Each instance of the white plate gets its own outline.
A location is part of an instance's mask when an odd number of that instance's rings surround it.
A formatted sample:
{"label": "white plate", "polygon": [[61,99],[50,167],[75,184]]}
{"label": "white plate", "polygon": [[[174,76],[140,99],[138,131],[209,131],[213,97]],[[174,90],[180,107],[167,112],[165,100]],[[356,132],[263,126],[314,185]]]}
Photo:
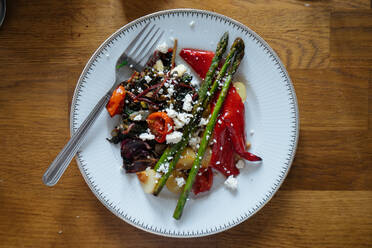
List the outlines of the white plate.
{"label": "white plate", "polygon": [[[170,46],[172,36],[178,39],[179,48],[187,47],[214,50],[217,42],[224,32],[228,30],[230,37],[229,46],[236,37],[242,37],[246,46],[245,57],[240,66],[236,79],[245,82],[247,86],[246,121],[247,138],[252,144],[251,152],[263,157],[263,164],[259,167],[246,166],[238,177],[238,188],[235,193],[227,189],[217,179],[210,192],[201,196],[191,198],[187,203],[181,220],[177,221],[172,218],[173,211],[176,205],[178,197],[163,190],[159,197],[144,194],[135,175],[125,173],[122,168],[122,162],[118,145],[113,145],[105,140],[118,120],[110,118],[106,111],[99,117],[88,138],[78,154],[77,159],[80,170],[88,185],[99,200],[113,213],[130,224],[146,231],[165,236],[180,237],[193,237],[209,235],[226,230],[248,219],[267,203],[278,189],[286,176],[294,157],[298,138],[298,109],[295,93],[289,77],[279,58],[264,40],[243,24],[222,15],[207,11],[186,9],[178,9],[158,12],[138,19],[121,28],[106,40],[91,57],[80,77],[73,98],[71,112],[71,131],[74,133],[99,99],[111,86],[115,77],[114,66],[118,57],[145,23],[150,21],[162,27],[166,32],[164,39]],[[250,130],[254,130],[254,135],[250,135]],[[194,26],[190,25],[191,20],[195,22]]]}

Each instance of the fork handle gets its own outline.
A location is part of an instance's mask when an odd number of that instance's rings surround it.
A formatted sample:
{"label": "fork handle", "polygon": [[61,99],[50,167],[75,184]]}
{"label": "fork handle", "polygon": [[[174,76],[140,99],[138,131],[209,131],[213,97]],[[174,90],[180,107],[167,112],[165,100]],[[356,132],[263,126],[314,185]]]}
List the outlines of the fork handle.
{"label": "fork handle", "polygon": [[68,142],[62,150],[57,156],[51,164],[44,174],[42,179],[45,185],[49,186],[53,186],[57,183],[75,155],[85,139],[87,135],[86,135],[91,126],[92,126],[100,114],[102,110],[108,102],[111,96],[111,89],[102,97],[78,129],[72,136]]}

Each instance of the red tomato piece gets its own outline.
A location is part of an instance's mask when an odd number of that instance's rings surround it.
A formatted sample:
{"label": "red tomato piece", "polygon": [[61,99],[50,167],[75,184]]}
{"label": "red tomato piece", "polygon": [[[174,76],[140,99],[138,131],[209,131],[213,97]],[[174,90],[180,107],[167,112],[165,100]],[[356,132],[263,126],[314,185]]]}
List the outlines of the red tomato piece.
{"label": "red tomato piece", "polygon": [[149,128],[151,131],[155,136],[155,140],[160,143],[163,143],[166,139],[166,135],[172,132],[173,132],[173,128],[174,124],[172,119],[164,112],[154,112],[147,117],[147,121]]}

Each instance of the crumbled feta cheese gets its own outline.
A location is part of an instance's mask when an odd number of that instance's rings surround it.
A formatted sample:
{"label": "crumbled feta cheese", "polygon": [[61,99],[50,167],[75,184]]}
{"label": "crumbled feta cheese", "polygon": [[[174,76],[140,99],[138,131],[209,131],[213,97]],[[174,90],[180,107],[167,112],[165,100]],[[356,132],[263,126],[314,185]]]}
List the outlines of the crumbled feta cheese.
{"label": "crumbled feta cheese", "polygon": [[182,122],[185,124],[188,124],[190,122],[192,115],[187,113],[177,113],[177,118]]}
{"label": "crumbled feta cheese", "polygon": [[170,96],[173,95],[174,91],[175,93],[174,86],[172,85],[170,85],[169,89],[168,87],[168,92]]}
{"label": "crumbled feta cheese", "polygon": [[163,72],[164,68],[164,66],[161,60],[159,60],[161,59],[157,60],[154,66],[152,67],[160,73],[161,72]]}
{"label": "crumbled feta cheese", "polygon": [[216,165],[218,165],[222,162],[218,161],[217,160]]}
{"label": "crumbled feta cheese", "polygon": [[151,135],[151,131],[148,129],[147,128],[147,133],[143,133],[139,135],[139,138],[145,141],[146,140],[150,140],[155,139],[155,137],[152,133]]}
{"label": "crumbled feta cheese", "polygon": [[175,180],[179,188],[180,186],[180,188],[186,183],[183,177],[176,177]]}
{"label": "crumbled feta cheese", "polygon": [[173,121],[175,125],[175,129],[181,129],[185,124],[185,123],[181,121],[177,118],[173,118]]}
{"label": "crumbled feta cheese", "polygon": [[147,75],[143,78],[146,80],[147,84],[148,83],[153,79]]}
{"label": "crumbled feta cheese", "polygon": [[209,120],[204,118],[201,118],[199,125],[200,126],[204,126],[208,124]]}
{"label": "crumbled feta cheese", "polygon": [[222,122],[219,118],[218,120],[218,124],[222,124]]}
{"label": "crumbled feta cheese", "polygon": [[141,88],[137,88],[138,93],[142,93],[143,91],[143,89]]}
{"label": "crumbled feta cheese", "polygon": [[172,143],[174,144],[179,142],[180,140],[181,142],[182,137],[182,133],[178,131],[175,131],[171,133],[166,136],[166,143],[168,144]]}
{"label": "crumbled feta cheese", "polygon": [[171,104],[169,108],[166,109],[166,111],[169,117],[172,118],[177,117],[177,112],[173,109],[173,105]]}
{"label": "crumbled feta cheese", "polygon": [[146,140],[152,140],[156,137],[152,134],[147,133],[143,133],[139,135],[139,138],[145,141]]}
{"label": "crumbled feta cheese", "polygon": [[243,160],[239,160],[236,164],[236,167],[239,169],[241,169],[245,167],[245,162]]}
{"label": "crumbled feta cheese", "polygon": [[200,141],[200,137],[196,136],[197,137],[193,137],[189,139],[189,145],[195,150],[199,149],[196,147],[199,145]]}
{"label": "crumbled feta cheese", "polygon": [[186,66],[182,64],[177,65],[174,69],[171,70],[171,74],[177,73],[177,77],[181,77],[187,70]]}
{"label": "crumbled feta cheese", "polygon": [[160,165],[157,171],[160,172],[167,173],[169,168],[169,163],[164,163],[160,164]]}
{"label": "crumbled feta cheese", "polygon": [[136,115],[133,119],[134,121],[138,121],[142,120],[142,116],[143,115],[140,114]]}
{"label": "crumbled feta cheese", "polygon": [[159,92],[159,94],[163,94],[163,89],[160,89]]}
{"label": "crumbled feta cheese", "polygon": [[167,53],[168,51],[168,44],[167,46],[166,42],[161,43],[159,46],[158,44],[157,50],[162,53]]}
{"label": "crumbled feta cheese", "polygon": [[226,187],[230,189],[235,190],[237,189],[237,179],[232,175],[230,175],[225,181],[224,183]]}
{"label": "crumbled feta cheese", "polygon": [[183,104],[183,110],[187,111],[188,112],[192,110],[192,96],[191,94],[187,94],[185,97],[185,100]]}

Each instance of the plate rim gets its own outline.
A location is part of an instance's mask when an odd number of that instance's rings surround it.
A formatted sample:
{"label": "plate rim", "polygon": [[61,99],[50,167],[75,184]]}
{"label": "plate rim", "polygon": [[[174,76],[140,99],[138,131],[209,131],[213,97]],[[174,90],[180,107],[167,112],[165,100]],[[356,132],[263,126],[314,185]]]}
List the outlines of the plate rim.
{"label": "plate rim", "polygon": [[295,120],[293,124],[295,129],[294,139],[291,143],[292,150],[287,159],[286,157],[287,164],[285,173],[281,176],[280,180],[273,190],[267,193],[266,198],[257,206],[251,211],[246,212],[244,217],[238,221],[222,226],[218,229],[208,231],[207,229],[201,232],[181,232],[162,230],[156,227],[153,229],[135,222],[135,220],[126,218],[113,206],[101,196],[92,182],[88,178],[83,165],[84,161],[79,150],[76,157],[78,167],[87,185],[98,200],[112,213],[129,224],[144,231],[161,236],[176,238],[187,238],[202,237],[220,233],[236,226],[247,220],[261,210],[272,198],[280,188],[288,174],[294,160],[298,144],[299,134],[299,114],[297,98],[293,84],[286,69],[277,54],[262,37],[245,25],[234,19],[224,15],[212,11],[189,8],[177,8],[175,9],[170,9],[154,12],[136,19],[119,28],[106,39],[100,45],[94,52],[85,65],[75,87],[70,110],[70,136],[76,132],[77,128],[75,124],[76,119],[75,112],[80,89],[85,77],[88,73],[94,61],[106,46],[118,35],[122,32],[133,27],[140,23],[149,19],[168,14],[187,12],[207,15],[217,17],[231,23],[239,29],[246,31],[255,39],[263,45],[269,52],[273,60],[278,67],[279,71],[284,74],[286,85],[291,94],[293,105],[294,116]]}

